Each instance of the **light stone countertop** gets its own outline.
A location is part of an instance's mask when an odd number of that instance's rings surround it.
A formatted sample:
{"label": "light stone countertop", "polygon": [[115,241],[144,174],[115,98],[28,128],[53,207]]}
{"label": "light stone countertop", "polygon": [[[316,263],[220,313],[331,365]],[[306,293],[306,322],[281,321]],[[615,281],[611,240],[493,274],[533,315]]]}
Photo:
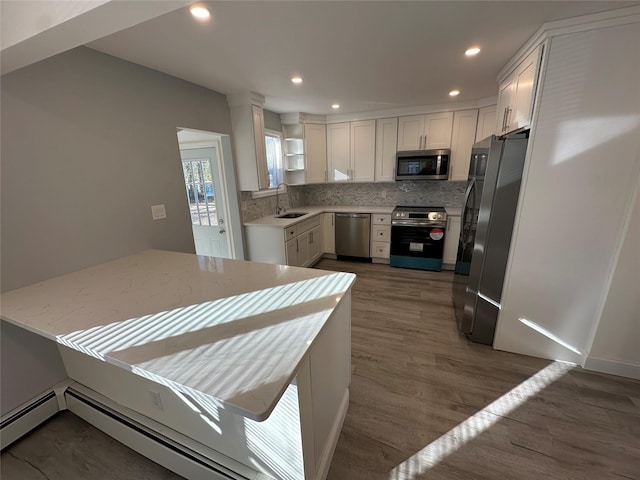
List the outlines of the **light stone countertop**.
{"label": "light stone countertop", "polygon": [[294,376],[335,307],[354,282],[353,274],[224,259],[156,250],[142,252],[2,294],[0,298],[2,319],[77,350],[188,394],[203,394],[244,416],[260,421],[268,417]]}
{"label": "light stone countertop", "polygon": [[[288,209],[285,213],[290,212],[303,212],[307,215],[292,219],[284,219],[278,218],[274,215],[270,215],[249,221],[244,223],[245,226],[270,226],[282,228],[286,228],[306,220],[320,213],[344,213],[348,212],[357,213],[386,214],[391,214],[395,206],[326,206],[312,206],[296,207]],[[454,207],[445,207],[447,214],[453,216],[460,216],[462,209]]]}

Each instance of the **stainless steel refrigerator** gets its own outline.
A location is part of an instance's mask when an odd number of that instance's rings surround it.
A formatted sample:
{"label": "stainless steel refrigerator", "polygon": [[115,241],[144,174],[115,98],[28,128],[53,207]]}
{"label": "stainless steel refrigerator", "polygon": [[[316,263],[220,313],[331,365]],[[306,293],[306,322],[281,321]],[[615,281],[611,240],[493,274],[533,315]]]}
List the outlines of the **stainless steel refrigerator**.
{"label": "stainless steel refrigerator", "polygon": [[462,215],[462,222],[454,277],[453,296],[457,320],[460,331],[473,341],[490,345],[493,343],[497,319],[500,308],[503,284],[517,206],[529,133],[527,131],[499,138],[493,136],[475,144],[472,149],[470,168]]}

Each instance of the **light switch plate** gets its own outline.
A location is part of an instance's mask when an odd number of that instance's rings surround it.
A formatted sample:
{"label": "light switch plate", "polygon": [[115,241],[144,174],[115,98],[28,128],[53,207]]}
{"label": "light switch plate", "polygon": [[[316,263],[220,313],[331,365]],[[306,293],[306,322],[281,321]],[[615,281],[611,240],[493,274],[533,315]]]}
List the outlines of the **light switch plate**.
{"label": "light switch plate", "polygon": [[151,206],[152,218],[154,220],[166,219],[166,214],[165,205],[163,204],[158,204],[160,205],[155,205]]}

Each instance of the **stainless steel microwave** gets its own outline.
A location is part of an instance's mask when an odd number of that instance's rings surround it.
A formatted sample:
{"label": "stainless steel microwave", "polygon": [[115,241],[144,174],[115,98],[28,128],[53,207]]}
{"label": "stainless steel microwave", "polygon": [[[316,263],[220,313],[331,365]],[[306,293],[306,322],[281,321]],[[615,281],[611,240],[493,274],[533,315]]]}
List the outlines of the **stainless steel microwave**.
{"label": "stainless steel microwave", "polygon": [[396,155],[396,161],[395,180],[408,180],[431,179],[444,180],[448,179],[450,159],[450,149],[439,149],[435,150],[399,151]]}

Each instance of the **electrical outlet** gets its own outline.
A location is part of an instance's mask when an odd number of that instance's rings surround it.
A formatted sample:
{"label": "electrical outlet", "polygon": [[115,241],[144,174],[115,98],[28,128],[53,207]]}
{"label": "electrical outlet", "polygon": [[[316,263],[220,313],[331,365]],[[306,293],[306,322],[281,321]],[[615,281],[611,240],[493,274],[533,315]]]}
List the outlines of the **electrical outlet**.
{"label": "electrical outlet", "polygon": [[382,198],[386,198],[387,196],[387,192],[383,190],[382,192],[381,190],[381,196]]}
{"label": "electrical outlet", "polygon": [[150,390],[148,392],[153,406],[157,409],[163,411],[163,406],[160,394],[157,392]]}
{"label": "electrical outlet", "polygon": [[166,219],[166,213],[165,206],[164,204],[160,204],[158,205],[153,205],[151,206],[152,218],[154,220]]}

